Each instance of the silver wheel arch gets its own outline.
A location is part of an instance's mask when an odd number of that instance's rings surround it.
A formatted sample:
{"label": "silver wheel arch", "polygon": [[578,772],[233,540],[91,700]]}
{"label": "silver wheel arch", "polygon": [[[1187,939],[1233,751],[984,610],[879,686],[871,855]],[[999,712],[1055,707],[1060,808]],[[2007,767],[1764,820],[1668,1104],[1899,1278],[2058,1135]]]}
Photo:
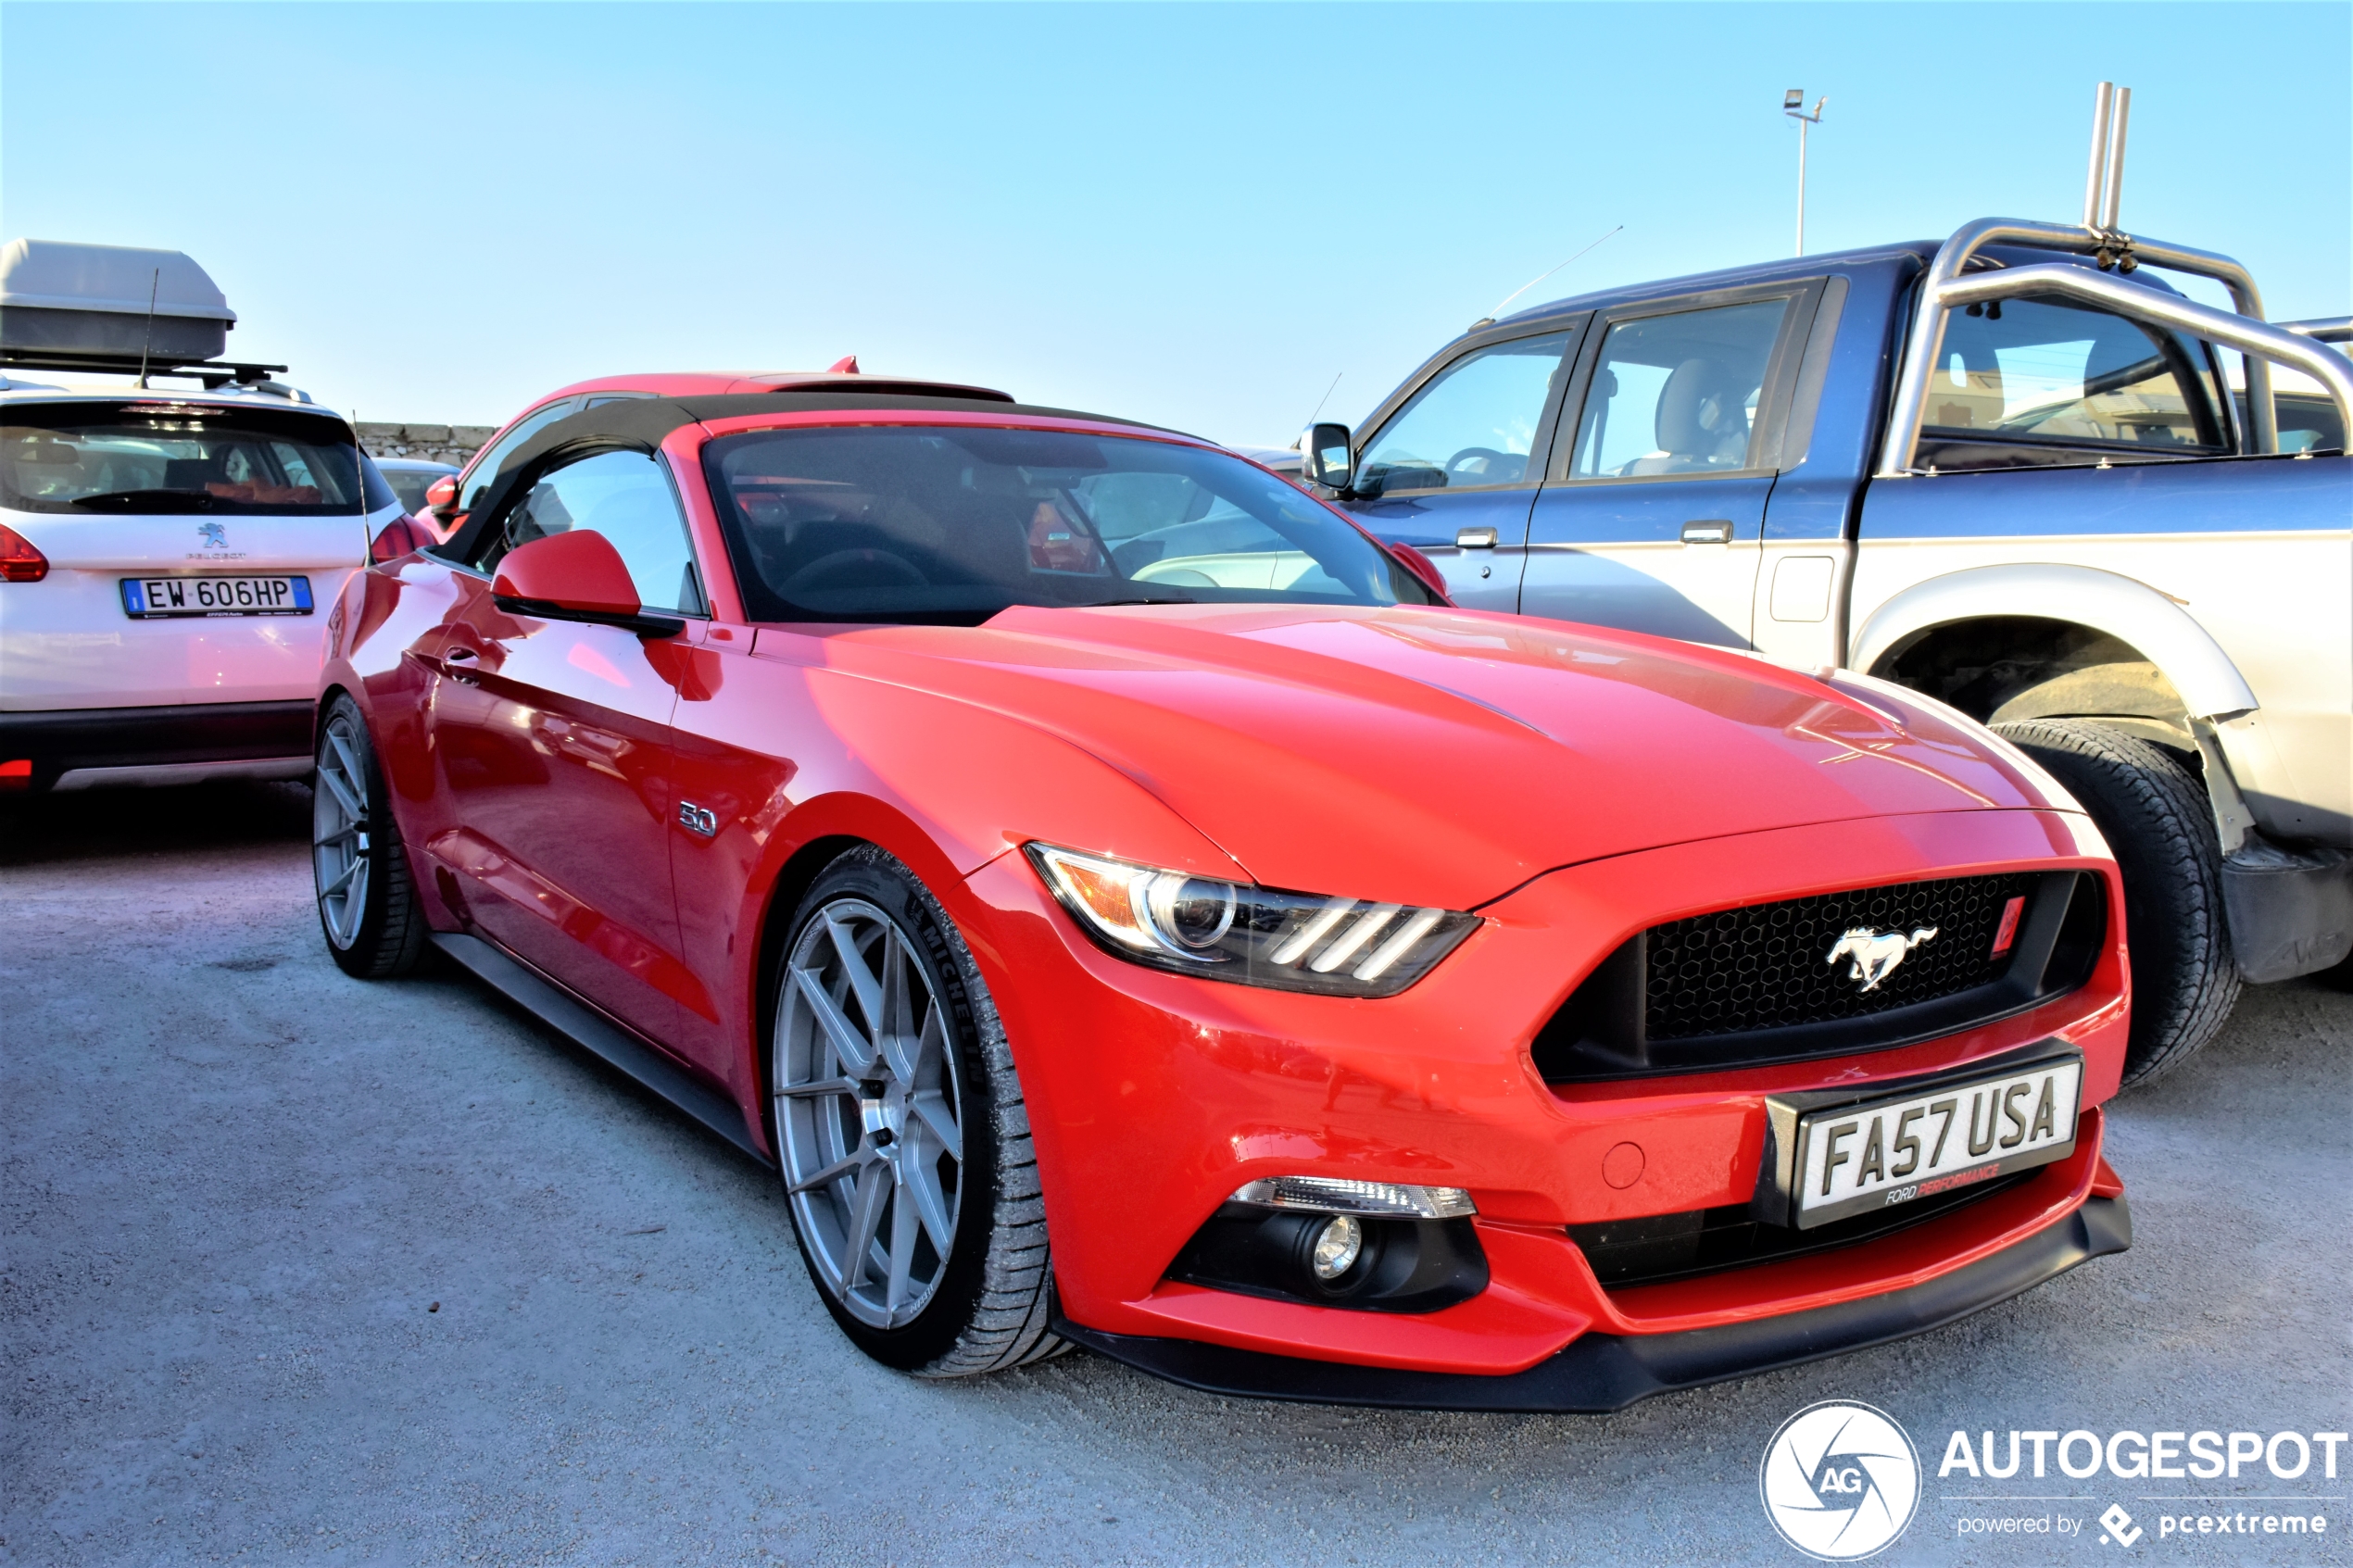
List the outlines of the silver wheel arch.
{"label": "silver wheel arch", "polygon": [[2202,625],[2177,603],[2145,583],[2104,570],[2059,563],[2019,563],[1972,568],[1925,580],[1903,590],[1871,610],[1852,642],[1848,661],[1855,670],[1871,673],[1898,646],[1919,633],[1965,621],[2020,617],[2075,623],[2108,633],[2137,650],[2157,666],[2183,698],[2190,717],[2218,720],[2259,709],[2259,701],[2235,664]]}
{"label": "silver wheel arch", "polygon": [[2081,626],[2111,636],[2148,659],[2182,699],[2200,753],[2220,780],[2215,800],[2217,836],[2225,854],[2236,849],[2253,822],[2242,797],[2243,784],[2278,772],[2269,736],[2252,718],[2261,705],[2241,671],[2211,634],[2178,603],[2146,583],[2105,570],[2062,563],[2015,563],[1967,569],[1914,583],[1871,609],[1850,646],[1849,662],[1857,671],[1871,672],[1922,633],[1970,621],[2006,618],[2029,618]]}

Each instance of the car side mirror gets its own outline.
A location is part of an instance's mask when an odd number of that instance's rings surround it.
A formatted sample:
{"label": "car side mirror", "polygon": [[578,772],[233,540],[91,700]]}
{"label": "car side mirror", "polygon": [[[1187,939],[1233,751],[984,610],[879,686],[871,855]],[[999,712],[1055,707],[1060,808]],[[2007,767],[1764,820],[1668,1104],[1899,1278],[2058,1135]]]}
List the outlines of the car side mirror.
{"label": "car side mirror", "polygon": [[491,587],[495,605],[504,612],[541,619],[617,625],[644,636],[673,636],[684,631],[682,619],[645,613],[625,563],[610,540],[597,532],[576,529],[531,540],[510,549],[500,560]]}
{"label": "car side mirror", "polygon": [[1341,492],[1349,491],[1353,477],[1351,431],[1343,424],[1327,422],[1312,425],[1302,442],[1303,473],[1311,482]]}
{"label": "car side mirror", "polygon": [[426,510],[445,523],[455,515],[459,493],[458,486],[459,475],[446,475],[433,482],[425,493]]}

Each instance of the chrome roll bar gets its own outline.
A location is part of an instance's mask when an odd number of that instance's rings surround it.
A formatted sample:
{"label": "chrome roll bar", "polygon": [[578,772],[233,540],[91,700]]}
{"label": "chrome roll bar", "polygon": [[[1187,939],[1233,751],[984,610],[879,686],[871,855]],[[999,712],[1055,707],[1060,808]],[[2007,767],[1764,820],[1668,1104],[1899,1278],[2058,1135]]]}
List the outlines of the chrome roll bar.
{"label": "chrome roll bar", "polygon": [[2283,330],[2323,343],[2342,343],[2353,341],[2353,317],[2333,317],[2278,323]]}
{"label": "chrome roll bar", "polygon": [[[1933,308],[1940,320],[1944,309],[2027,294],[2067,295],[2108,308],[2120,315],[2186,332],[2242,351],[2249,366],[2273,359],[2309,374],[2324,385],[2348,427],[2353,427],[2353,361],[2306,335],[2241,315],[2216,309],[2165,292],[2076,266],[2052,263],[1989,270],[1950,281],[1922,294],[1922,311]],[[1917,442],[1918,425],[1913,426],[1910,445]]]}
{"label": "chrome roll bar", "polygon": [[[1987,245],[2008,244],[2088,256],[2128,272],[2143,263],[2214,279],[2226,286],[2237,315],[2196,306],[2207,320],[2263,327],[2268,344],[2293,340],[2293,335],[2266,324],[2259,293],[2244,265],[2219,254],[2102,229],[1991,217],[1962,226],[1940,247],[1920,282],[1918,305],[1906,342],[1877,478],[1900,478],[1912,473],[1931,382],[1943,342],[1945,310],[1957,301],[1949,291],[1964,282],[1976,290],[1996,279],[2047,278],[2063,272],[2121,287],[2121,295],[2100,295],[2101,301],[2136,319],[2180,324],[2150,313],[2153,302],[2187,305],[2175,296],[2078,268],[2055,265],[2007,268],[1963,276],[1969,262]],[[2199,334],[2247,353],[2246,370],[2250,443],[2258,454],[2277,451],[2276,419],[2267,360],[2277,358],[2305,367],[2285,355],[2252,350],[2215,331]],[[1994,285],[1991,292],[1970,292],[1961,303],[2001,297],[2034,290]],[[2070,292],[2049,286],[2041,292]]]}

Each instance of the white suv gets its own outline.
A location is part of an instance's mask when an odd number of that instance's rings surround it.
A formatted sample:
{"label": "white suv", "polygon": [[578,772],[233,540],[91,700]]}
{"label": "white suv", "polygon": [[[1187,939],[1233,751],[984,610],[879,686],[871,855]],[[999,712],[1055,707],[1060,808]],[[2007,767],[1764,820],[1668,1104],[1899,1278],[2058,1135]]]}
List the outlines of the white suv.
{"label": "white suv", "polygon": [[[125,299],[161,314],[188,307],[186,273],[210,283],[177,253],[130,252],[15,243],[0,253],[0,789],[69,789],[107,784],[166,784],[222,775],[299,777],[310,771],[312,709],[325,621],[348,576],[363,563],[372,533],[402,512],[397,498],[357,445],[349,423],[249,367],[186,361],[186,352],[154,358],[146,322],[57,321],[57,317],[122,317]],[[54,379],[49,370],[123,370],[122,338],[149,341],[147,377],[99,383]],[[151,383],[158,375],[197,380],[200,391],[163,391]]]}

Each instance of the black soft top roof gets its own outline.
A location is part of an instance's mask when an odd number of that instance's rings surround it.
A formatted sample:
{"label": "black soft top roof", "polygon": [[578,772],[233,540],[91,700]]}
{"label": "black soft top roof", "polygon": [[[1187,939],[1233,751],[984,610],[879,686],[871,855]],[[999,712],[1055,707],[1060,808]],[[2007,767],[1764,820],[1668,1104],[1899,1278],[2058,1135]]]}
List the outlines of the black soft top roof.
{"label": "black soft top roof", "polygon": [[574,450],[633,449],[653,454],[671,433],[688,424],[761,414],[838,413],[889,415],[895,413],[938,412],[976,414],[995,422],[1019,424],[1026,418],[1086,420],[1160,434],[1184,434],[1135,420],[1088,412],[986,398],[826,390],[622,399],[591,408],[552,422],[506,458],[447,551],[461,558],[472,550],[480,522],[500,512],[522,479],[543,469],[547,458]]}

